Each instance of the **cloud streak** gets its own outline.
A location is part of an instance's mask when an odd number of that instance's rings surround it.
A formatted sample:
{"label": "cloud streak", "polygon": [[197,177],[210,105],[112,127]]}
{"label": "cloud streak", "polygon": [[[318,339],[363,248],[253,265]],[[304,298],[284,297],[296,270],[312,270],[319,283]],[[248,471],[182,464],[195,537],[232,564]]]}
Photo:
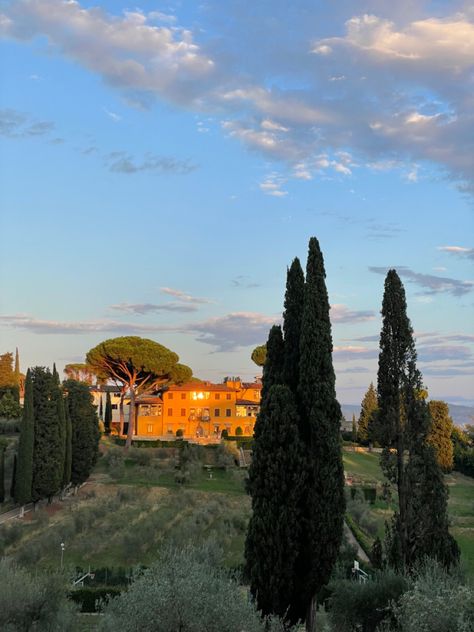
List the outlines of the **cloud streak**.
{"label": "cloud streak", "polygon": [[181,175],[185,175],[195,171],[198,167],[189,160],[181,160],[167,156],[159,156],[148,152],[141,161],[128,153],[123,151],[110,152],[105,157],[105,162],[110,172],[125,174],[129,175],[141,172],[158,173],[169,173]]}
{"label": "cloud streak", "polygon": [[47,121],[39,121],[33,118],[28,114],[9,108],[0,110],[0,135],[12,139],[40,137],[51,133],[55,127],[54,123]]}
{"label": "cloud streak", "polygon": [[[425,288],[421,295],[433,295],[443,293],[448,293],[454,296],[459,297],[471,292],[474,287],[474,282],[470,281],[464,281],[452,278],[420,273],[416,272],[405,266],[400,266],[395,269],[400,276],[407,279],[411,282],[420,287]],[[390,268],[384,267],[370,266],[369,271],[385,276]]]}

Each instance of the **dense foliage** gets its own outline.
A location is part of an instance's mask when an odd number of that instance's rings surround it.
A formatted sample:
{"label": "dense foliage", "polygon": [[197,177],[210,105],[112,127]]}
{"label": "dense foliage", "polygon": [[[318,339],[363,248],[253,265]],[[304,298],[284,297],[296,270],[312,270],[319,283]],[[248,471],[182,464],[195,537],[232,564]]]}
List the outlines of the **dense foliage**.
{"label": "dense foliage", "polygon": [[449,407],[444,401],[431,400],[428,404],[428,408],[431,420],[431,425],[427,439],[429,444],[434,447],[438,464],[444,472],[450,472],[453,468],[453,445],[451,440],[451,436],[453,427],[453,422],[449,414]]}
{"label": "dense foliage", "polygon": [[447,490],[432,447],[427,444],[431,421],[425,398],[421,375],[416,366],[417,358],[411,324],[407,316],[405,292],[396,270],[390,270],[386,277],[382,308],[382,324],[378,372],[378,413],[376,419],[376,433],[383,447],[381,465],[387,478],[398,487],[398,510],[395,514],[388,532],[387,544],[388,560],[392,566],[401,570],[412,567],[426,555],[432,555],[437,558],[447,567],[456,564],[459,558],[459,550],[448,530],[447,505]]}
{"label": "dense foliage", "polygon": [[376,391],[372,382],[371,383],[361,403],[361,409],[358,422],[357,435],[357,439],[361,444],[366,445],[374,439],[373,434],[373,426],[378,407]]}

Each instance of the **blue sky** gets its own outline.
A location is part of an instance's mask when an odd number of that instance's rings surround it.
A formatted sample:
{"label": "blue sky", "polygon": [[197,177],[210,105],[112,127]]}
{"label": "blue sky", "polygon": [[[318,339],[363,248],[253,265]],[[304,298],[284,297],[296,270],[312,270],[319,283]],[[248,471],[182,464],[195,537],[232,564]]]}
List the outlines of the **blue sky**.
{"label": "blue sky", "polygon": [[407,290],[408,310],[416,335],[420,366],[431,397],[474,404],[473,266],[474,120],[474,12],[471,2],[295,2],[145,2],[132,6],[116,1],[17,0],[0,2],[0,121],[1,283],[0,330],[2,351],[20,349],[22,367],[83,360],[87,350],[105,338],[129,334],[147,336],[175,350],[199,377],[219,381],[228,373],[250,378],[259,372],[249,359],[252,347],[265,341],[269,327],[281,317],[286,269],[295,255],[305,262],[308,237],[317,235],[324,253],[332,314],[338,397],[342,403],[359,403],[370,381],[375,381],[384,273],[396,266]]}

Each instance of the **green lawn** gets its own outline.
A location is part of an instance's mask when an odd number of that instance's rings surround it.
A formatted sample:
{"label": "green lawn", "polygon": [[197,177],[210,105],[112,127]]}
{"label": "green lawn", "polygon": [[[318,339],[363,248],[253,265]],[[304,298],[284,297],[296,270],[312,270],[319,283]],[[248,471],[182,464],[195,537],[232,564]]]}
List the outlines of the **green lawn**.
{"label": "green lawn", "polygon": [[371,453],[355,452],[343,451],[343,457],[345,472],[361,482],[383,482],[383,477],[379,463],[379,454]]}

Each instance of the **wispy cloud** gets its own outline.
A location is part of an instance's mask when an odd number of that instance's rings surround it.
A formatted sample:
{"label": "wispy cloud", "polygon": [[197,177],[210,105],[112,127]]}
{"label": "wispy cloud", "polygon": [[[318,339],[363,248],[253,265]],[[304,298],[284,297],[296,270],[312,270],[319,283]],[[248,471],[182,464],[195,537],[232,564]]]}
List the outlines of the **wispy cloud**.
{"label": "wispy cloud", "polygon": [[375,317],[375,313],[371,310],[350,310],[346,305],[340,304],[332,304],[330,313],[331,321],[335,323],[345,323],[343,324],[365,322],[373,320]]}
{"label": "wispy cloud", "polygon": [[197,306],[189,303],[175,302],[170,302],[168,303],[159,304],[145,303],[141,304],[123,303],[112,305],[109,308],[113,310],[131,314],[140,314],[142,315],[150,313],[165,312],[180,312],[185,313],[197,311]]}
{"label": "wispy cloud", "polygon": [[276,173],[272,173],[267,175],[263,181],[259,185],[260,190],[267,195],[275,197],[284,197],[289,193],[283,187],[285,183],[285,179],[280,175]]}
{"label": "wispy cloud", "polygon": [[[462,296],[472,291],[474,287],[474,282],[470,281],[464,281],[456,279],[428,274],[418,273],[405,266],[400,266],[395,269],[400,276],[425,289],[421,294],[432,295],[442,293],[449,293],[455,296]],[[368,269],[376,274],[386,275],[389,269],[388,267],[382,267],[372,266]]]}
{"label": "wispy cloud", "polygon": [[0,135],[10,138],[27,138],[44,136],[52,132],[55,127],[54,123],[47,121],[36,120],[28,114],[9,108],[0,110]]}
{"label": "wispy cloud", "polygon": [[239,275],[230,280],[233,287],[240,288],[248,289],[257,288],[261,286],[260,284],[252,280],[249,276],[243,275]]}
{"label": "wispy cloud", "polygon": [[474,260],[474,248],[470,248],[459,246],[439,246],[438,250],[452,254],[456,255],[456,256],[469,259]]}
{"label": "wispy cloud", "polygon": [[172,157],[162,156],[147,153],[142,160],[137,159],[127,152],[121,151],[109,153],[105,158],[106,165],[111,172],[127,174],[135,174],[140,172],[163,173],[172,173],[182,175],[186,175],[197,169],[197,165],[193,164],[190,160],[180,160]]}
{"label": "wispy cloud", "polygon": [[203,304],[208,304],[214,302],[207,298],[201,297],[197,297],[178,289],[167,287],[160,287],[160,291],[165,294],[172,296],[180,300],[188,303]]}
{"label": "wispy cloud", "polygon": [[122,119],[122,117],[116,113],[107,109],[108,108],[103,107],[103,110],[106,115],[115,123],[117,123],[121,121]]}

